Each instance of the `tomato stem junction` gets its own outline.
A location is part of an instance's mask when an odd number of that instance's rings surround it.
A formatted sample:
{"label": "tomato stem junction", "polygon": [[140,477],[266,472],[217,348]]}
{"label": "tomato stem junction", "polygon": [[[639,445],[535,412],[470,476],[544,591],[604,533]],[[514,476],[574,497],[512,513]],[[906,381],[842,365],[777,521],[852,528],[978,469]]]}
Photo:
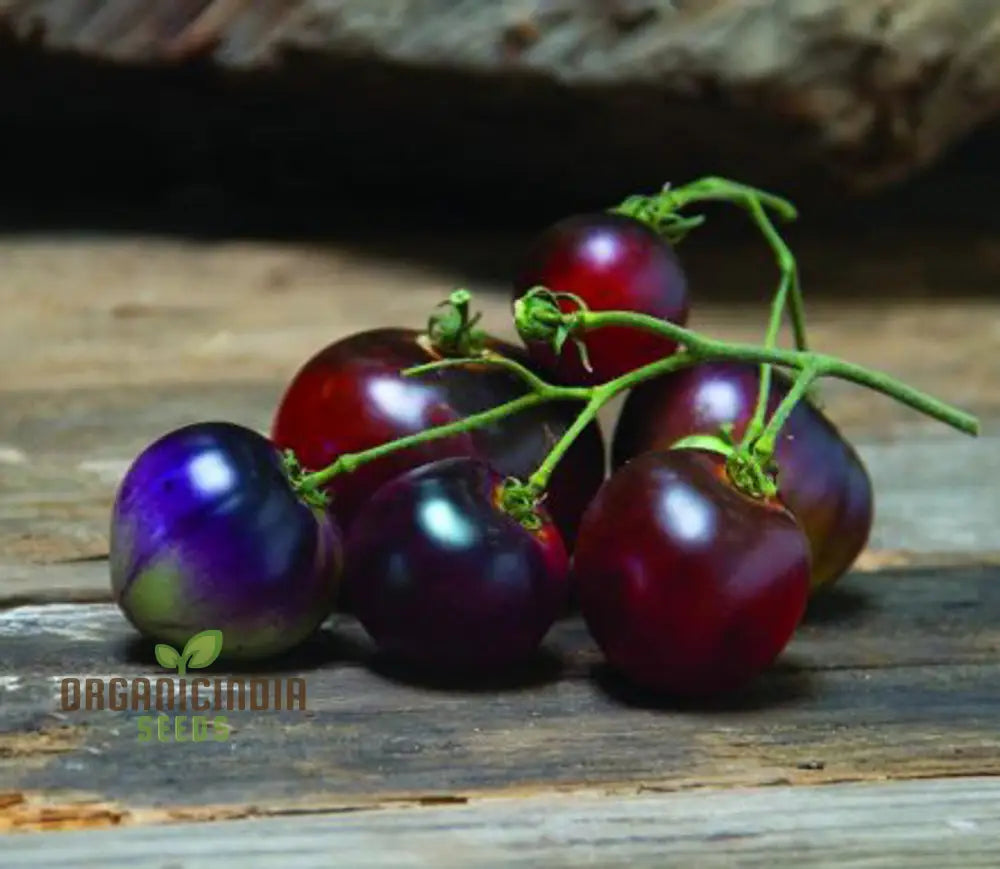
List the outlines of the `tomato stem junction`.
{"label": "tomato stem junction", "polygon": [[798,278],[797,263],[789,248],[775,227],[768,214],[768,209],[787,222],[798,217],[796,207],[788,200],[760,189],[718,176],[708,176],[676,188],[666,185],[658,194],[630,196],[611,211],[640,221],[662,235],[672,244],[680,243],[689,231],[704,222],[704,217],[684,218],[678,213],[684,208],[698,202],[718,201],[731,203],[747,211],[773,251],[781,276],[781,281],[772,308],[772,324],[777,315],[778,327],[787,304],[794,335],[796,349],[807,350],[804,303]]}
{"label": "tomato stem junction", "polygon": [[[767,214],[769,208],[785,220],[794,220],[798,215],[792,202],[762,190],[724,178],[709,176],[677,188],[666,187],[659,193],[652,196],[631,196],[612,211],[637,219],[663,235],[673,244],[680,242],[689,230],[703,223],[703,218],[683,219],[679,214],[680,210],[694,203],[708,201],[725,201],[735,204],[748,212],[773,251],[780,273],[778,288],[774,295],[764,345],[768,348],[775,347],[786,310],[791,322],[796,350],[808,350],[804,306],[795,257]],[[755,410],[745,430],[741,446],[746,452],[764,430],[772,376],[772,365],[761,364],[760,383]]]}
{"label": "tomato stem junction", "polygon": [[[619,394],[649,380],[706,361],[733,361],[782,366],[799,372],[796,381],[760,434],[749,447],[734,447],[728,465],[734,483],[758,498],[774,493],[769,468],[778,436],[791,411],[817,378],[831,376],[867,386],[967,434],[978,435],[979,421],[973,416],[889,376],[826,354],[722,341],[650,316],[626,311],[561,311],[555,296],[543,288],[532,289],[516,306],[515,320],[519,330],[537,337],[547,335],[554,341],[561,330],[576,338],[591,330],[612,326],[625,326],[659,334],[681,345],[681,351],[591,388],[550,384],[521,364],[491,351],[468,358],[443,359],[406,370],[407,376],[419,376],[441,368],[464,364],[497,365],[522,379],[528,391],[523,396],[479,413],[359,452],[342,455],[328,467],[299,477],[296,486],[303,493],[318,490],[338,475],[396,451],[434,440],[472,431],[539,404],[555,400],[584,402],[584,408],[523,486],[533,503],[541,498],[559,461],[604,405]],[[523,495],[510,480],[513,504],[523,507]]]}
{"label": "tomato stem junction", "polygon": [[483,350],[485,333],[476,327],[482,317],[480,313],[470,315],[471,293],[465,289],[457,289],[450,294],[449,298],[437,307],[442,310],[434,312],[429,318],[426,331],[433,348],[445,356],[454,357],[467,357],[477,355]]}

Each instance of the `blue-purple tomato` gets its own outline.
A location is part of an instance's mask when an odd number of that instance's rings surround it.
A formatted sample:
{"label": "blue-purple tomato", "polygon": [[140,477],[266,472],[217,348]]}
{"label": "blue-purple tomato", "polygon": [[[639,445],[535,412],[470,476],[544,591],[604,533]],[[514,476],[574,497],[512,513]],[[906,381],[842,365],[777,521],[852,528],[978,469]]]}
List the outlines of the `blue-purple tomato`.
{"label": "blue-purple tomato", "polygon": [[221,629],[223,636],[222,656],[231,659],[258,659],[285,652],[312,634],[333,609],[342,563],[341,532],[324,509],[306,504],[293,489],[278,449],[258,432],[227,422],[205,422],[173,430],[150,445],[137,457],[123,479],[114,502],[111,527],[110,565],[113,597],[133,625],[148,638],[180,646],[200,630]]}
{"label": "blue-purple tomato", "polygon": [[504,478],[483,460],[453,457],[425,465],[384,484],[366,503],[347,535],[345,581],[353,612],[383,653],[408,666],[438,675],[497,673],[529,659],[567,603],[568,557],[559,533],[544,509],[537,509],[538,527],[530,527],[505,512],[501,503]]}

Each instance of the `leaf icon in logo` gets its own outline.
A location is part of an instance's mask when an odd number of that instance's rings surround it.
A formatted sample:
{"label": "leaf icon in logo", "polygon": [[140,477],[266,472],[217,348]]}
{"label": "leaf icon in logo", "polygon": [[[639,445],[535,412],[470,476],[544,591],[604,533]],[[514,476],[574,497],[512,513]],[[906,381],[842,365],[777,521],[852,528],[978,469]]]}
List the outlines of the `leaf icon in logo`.
{"label": "leaf icon in logo", "polygon": [[160,665],[169,670],[178,668],[180,660],[180,654],[171,645],[165,644],[157,644],[154,649],[155,658]]}
{"label": "leaf icon in logo", "polygon": [[217,659],[222,651],[223,643],[222,631],[215,629],[200,632],[189,639],[184,648],[182,656],[189,668],[206,668]]}

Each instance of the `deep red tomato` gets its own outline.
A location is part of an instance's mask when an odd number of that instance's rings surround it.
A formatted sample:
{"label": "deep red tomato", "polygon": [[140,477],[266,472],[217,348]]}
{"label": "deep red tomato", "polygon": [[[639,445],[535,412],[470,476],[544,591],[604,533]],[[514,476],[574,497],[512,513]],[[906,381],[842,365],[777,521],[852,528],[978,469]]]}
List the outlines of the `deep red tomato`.
{"label": "deep red tomato", "polygon": [[[811,544],[814,589],[831,583],[848,570],[868,541],[873,518],[873,495],[870,477],[855,449],[820,410],[806,400],[798,404],[787,421],[776,446],[779,496],[800,522]],[[752,364],[718,362],[706,363],[649,381],[631,392],[625,403],[615,431],[612,452],[613,468],[644,452],[667,448],[685,436],[698,433],[715,434],[723,423],[733,423],[735,438],[741,437],[752,415],[759,391],[759,367]],[[774,370],[769,398],[769,415],[791,386],[788,376]]]}
{"label": "deep red tomato", "polygon": [[809,552],[807,540],[792,515],[779,502],[751,499],[729,484],[722,456],[697,450],[681,449],[644,453],[614,473],[604,484],[583,517],[573,568],[581,609],[589,629],[611,665],[639,686],[679,696],[708,696],[738,689],[769,665],[786,646],[803,614],[809,590]]}
{"label": "deep red tomato", "polygon": [[[685,325],[689,310],[687,278],[671,245],[649,227],[631,218],[606,212],[571,217],[552,226],[533,245],[513,287],[515,300],[539,284],[554,292],[570,292],[580,297],[592,310],[630,310]],[[603,382],[672,354],[677,345],[663,337],[626,328],[610,327],[588,333],[584,339],[592,372],[585,370],[577,346],[568,340],[557,359],[550,346],[532,342],[528,347],[533,358],[556,378],[568,383],[585,385]],[[575,309],[569,301],[562,303],[564,311]]]}
{"label": "deep red tomato", "polygon": [[[294,378],[281,401],[273,426],[273,439],[281,448],[292,449],[304,467],[314,470],[325,467],[342,454],[359,451],[493,408],[525,393],[525,387],[514,375],[490,365],[472,364],[449,368],[414,377],[403,377],[402,370],[440,358],[420,331],[384,328],[351,335],[328,346],[307,362]],[[417,466],[451,456],[482,457],[504,475],[526,479],[580,412],[577,405],[550,403],[509,416],[495,424],[460,436],[433,441],[388,455],[335,478],[331,484],[332,510],[346,531],[366,500],[384,482]],[[597,426],[593,424],[577,439],[553,475],[546,504],[568,545],[574,540],[581,515],[603,479],[606,465],[603,441]],[[489,348],[528,364],[524,350],[494,339]]]}

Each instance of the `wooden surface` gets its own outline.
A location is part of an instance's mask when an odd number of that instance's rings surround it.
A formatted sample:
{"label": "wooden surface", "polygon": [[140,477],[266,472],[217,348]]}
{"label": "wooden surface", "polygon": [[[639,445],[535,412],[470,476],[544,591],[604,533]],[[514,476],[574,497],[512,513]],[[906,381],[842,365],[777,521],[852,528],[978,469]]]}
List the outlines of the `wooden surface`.
{"label": "wooden surface", "polygon": [[447,689],[417,685],[374,661],[359,629],[347,620],[332,623],[316,642],[275,670],[307,678],[307,711],[229,713],[235,731],[229,742],[195,745],[138,743],[137,713],[57,712],[59,680],[66,676],[132,677],[162,674],[112,605],[43,605],[12,608],[0,615],[0,632],[9,669],[0,716],[0,791],[67,792],[83,787],[98,799],[128,808],[231,806],[250,801],[265,812],[292,804],[354,806],[399,798],[464,800],[483,791],[598,786],[615,790],[854,780],[1000,772],[1000,694],[1000,580],[1000,568],[891,571],[852,579],[813,614],[781,661],[745,695],[713,708],[662,703],[635,694],[606,672],[580,621],[568,619],[552,631],[541,660],[507,684]]}
{"label": "wooden surface", "polygon": [[518,866],[685,867],[765,867],[838,866],[994,869],[1000,826],[1000,781],[980,778],[881,784],[847,784],[836,787],[778,787],[680,794],[642,794],[614,802],[584,793],[489,799],[472,805],[309,815],[267,819],[147,827],[7,839],[4,855],[10,866],[160,869],[179,866],[254,869],[279,865],[297,869],[343,865],[384,869]]}
{"label": "wooden surface", "polygon": [[[874,306],[851,297],[811,305],[817,346],[890,371],[983,415],[986,436],[969,440],[853,387],[832,383],[823,391],[831,415],[859,445],[876,483],[877,517],[871,543],[853,574],[816,606],[781,662],[742,696],[716,707],[672,706],[633,694],[607,673],[579,620],[558,624],[538,661],[507,684],[449,688],[416,684],[374,659],[360,629],[348,619],[334,619],[310,646],[271,670],[307,678],[307,713],[232,713],[235,731],[227,743],[139,744],[133,713],[59,713],[58,682],[64,676],[156,675],[158,668],[107,599],[107,512],[118,480],[137,451],[153,437],[181,423],[220,416],[266,430],[284,379],[320,345],[352,329],[388,322],[419,324],[428,308],[464,279],[457,269],[409,265],[354,248],[29,238],[0,242],[0,832],[28,834],[0,842],[0,865],[76,865],[78,853],[100,854],[100,865],[160,866],[265,865],[279,853],[292,865],[329,865],[329,854],[345,855],[344,865],[802,865],[899,865],[956,866],[993,865],[1000,811],[993,775],[1000,773],[1000,499],[995,482],[1000,471],[999,303],[995,297],[928,301],[919,292]],[[696,325],[719,334],[752,339],[763,316],[757,306],[703,304]],[[855,264],[854,270],[897,283],[925,272],[901,257]],[[504,296],[487,292],[482,304],[503,333]],[[820,290],[836,291],[839,271]]]}

